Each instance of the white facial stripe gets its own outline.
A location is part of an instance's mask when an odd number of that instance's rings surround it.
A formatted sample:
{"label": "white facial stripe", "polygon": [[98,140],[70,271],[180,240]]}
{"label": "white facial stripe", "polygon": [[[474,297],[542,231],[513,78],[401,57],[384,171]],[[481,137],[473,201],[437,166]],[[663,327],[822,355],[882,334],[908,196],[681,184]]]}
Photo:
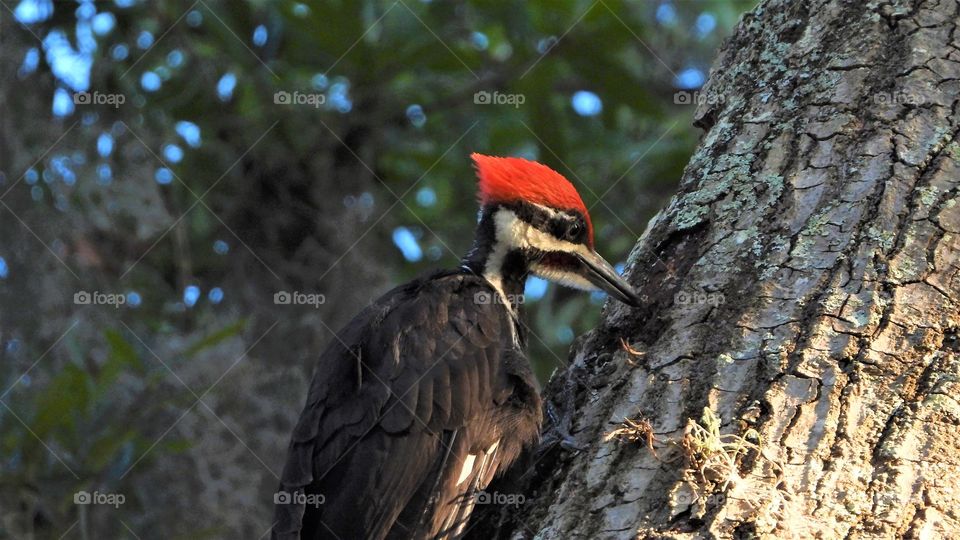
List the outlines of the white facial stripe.
{"label": "white facial stripe", "polygon": [[560,251],[570,253],[578,253],[586,256],[590,254],[590,249],[582,244],[577,244],[556,238],[552,234],[542,231],[522,220],[511,210],[500,209],[495,216],[497,235],[497,250],[492,254],[491,259],[501,251],[497,263],[501,263],[508,250],[514,248],[525,248],[532,247],[544,251]]}
{"label": "white facial stripe", "polygon": [[571,222],[575,222],[578,218],[570,213],[534,203],[528,203],[543,211],[548,214],[551,218],[555,218],[559,216]]}
{"label": "white facial stripe", "polygon": [[573,288],[589,291],[594,291],[599,290],[597,287],[580,275],[541,265],[535,265],[531,267],[531,273],[546,280],[555,282]]}
{"label": "white facial stripe", "polygon": [[[494,243],[494,249],[490,254],[484,272],[485,277],[494,287],[505,302],[506,296],[502,288],[500,268],[501,269],[505,258],[511,247],[510,242],[506,242],[501,239],[505,233],[509,235],[514,228],[513,222],[519,221],[513,212],[505,212],[500,209],[495,216],[495,233],[496,239]],[[512,312],[509,301],[503,304]],[[506,216],[503,214],[510,214]]]}
{"label": "white facial stripe", "polygon": [[539,209],[548,214],[551,218],[555,217],[560,214],[557,210],[549,207],[534,203],[527,203]]}
{"label": "white facial stripe", "polygon": [[[532,247],[544,251],[556,251],[581,254],[588,257],[591,253],[587,246],[559,239],[548,233],[540,230],[521,219],[511,210],[500,209],[495,216],[497,240],[495,249],[491,254],[487,269],[491,274],[496,275],[506,255],[511,249]],[[531,266],[531,272],[538,277],[567,286],[590,291],[599,289],[580,275],[539,264]]]}
{"label": "white facial stripe", "polygon": [[512,239],[518,237],[520,228],[523,223],[518,217],[514,211],[501,208],[496,211],[494,216],[497,240],[498,247],[503,244],[511,244],[512,241],[505,242],[502,240]]}

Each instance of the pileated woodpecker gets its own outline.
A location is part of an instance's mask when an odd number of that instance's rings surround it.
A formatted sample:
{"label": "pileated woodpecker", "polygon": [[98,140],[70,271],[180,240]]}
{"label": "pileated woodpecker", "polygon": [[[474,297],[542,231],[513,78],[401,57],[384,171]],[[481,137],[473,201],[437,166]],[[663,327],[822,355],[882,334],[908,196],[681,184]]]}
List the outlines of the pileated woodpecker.
{"label": "pileated woodpecker", "polygon": [[573,287],[590,290],[599,289],[632,306],[640,303],[632,287],[594,250],[592,226],[587,210],[571,182],[547,166],[523,159],[472,154],[479,179],[480,218],[473,246],[456,270],[442,271],[397,287],[368,306],[344,328],[321,355],[304,408],[292,436],[276,502],[275,538],[403,539],[416,538],[458,538],[463,532],[479,492],[538,438],[542,416],[537,383],[524,352],[526,337],[517,312],[527,276],[534,275]]}

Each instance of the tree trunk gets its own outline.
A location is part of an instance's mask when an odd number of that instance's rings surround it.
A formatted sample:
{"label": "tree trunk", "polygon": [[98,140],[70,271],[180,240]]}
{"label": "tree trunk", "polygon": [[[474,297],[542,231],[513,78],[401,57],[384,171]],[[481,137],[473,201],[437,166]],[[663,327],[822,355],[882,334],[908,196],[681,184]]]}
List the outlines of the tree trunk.
{"label": "tree trunk", "polygon": [[716,61],[694,120],[705,133],[684,174],[679,192],[651,223],[631,255],[627,272],[649,302],[639,310],[608,302],[602,324],[574,347],[570,369],[556,375],[545,391],[554,428],[568,426],[581,451],[562,449],[549,435],[523,478],[526,503],[480,522],[480,530],[499,526],[500,536],[552,538],[830,538],[960,538],[960,344],[957,340],[960,294],[960,166],[960,97],[960,8],[955,0],[884,2],[769,0],[744,17]]}

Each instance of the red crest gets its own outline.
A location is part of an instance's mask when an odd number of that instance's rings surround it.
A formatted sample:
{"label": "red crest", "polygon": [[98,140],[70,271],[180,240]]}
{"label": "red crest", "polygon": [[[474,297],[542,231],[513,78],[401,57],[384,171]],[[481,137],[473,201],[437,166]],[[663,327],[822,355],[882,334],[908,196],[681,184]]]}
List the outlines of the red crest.
{"label": "red crest", "polygon": [[504,203],[524,201],[562,210],[576,211],[584,216],[589,232],[590,245],[593,245],[593,229],[588,212],[581,198],[573,185],[563,176],[549,167],[540,163],[516,157],[495,157],[474,153],[470,155],[474,162],[479,181],[479,197],[481,204]]}

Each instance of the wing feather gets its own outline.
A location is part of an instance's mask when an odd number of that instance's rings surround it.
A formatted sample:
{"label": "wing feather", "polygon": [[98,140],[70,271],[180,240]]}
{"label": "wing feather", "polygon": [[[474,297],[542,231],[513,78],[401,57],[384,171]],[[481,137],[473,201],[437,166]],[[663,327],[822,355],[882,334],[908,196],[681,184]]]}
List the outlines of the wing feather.
{"label": "wing feather", "polygon": [[[490,290],[488,283],[474,276],[459,274],[421,281],[392,290],[357,316],[321,356],[301,418],[295,428],[281,482],[281,492],[322,493],[326,498],[324,505],[278,504],[274,538],[382,538],[402,535],[402,528],[428,527],[436,532],[439,521],[464,518],[470,510],[450,501],[487,484],[497,462],[483,452],[490,443],[477,437],[491,426],[474,426],[495,404],[495,397],[505,393],[499,386],[508,384],[503,352],[512,348],[511,318],[502,305],[474,303],[474,294]],[[465,457],[474,452],[480,459],[470,472],[470,479],[459,487],[455,485]],[[357,384],[357,354],[362,359],[359,388]]]}

